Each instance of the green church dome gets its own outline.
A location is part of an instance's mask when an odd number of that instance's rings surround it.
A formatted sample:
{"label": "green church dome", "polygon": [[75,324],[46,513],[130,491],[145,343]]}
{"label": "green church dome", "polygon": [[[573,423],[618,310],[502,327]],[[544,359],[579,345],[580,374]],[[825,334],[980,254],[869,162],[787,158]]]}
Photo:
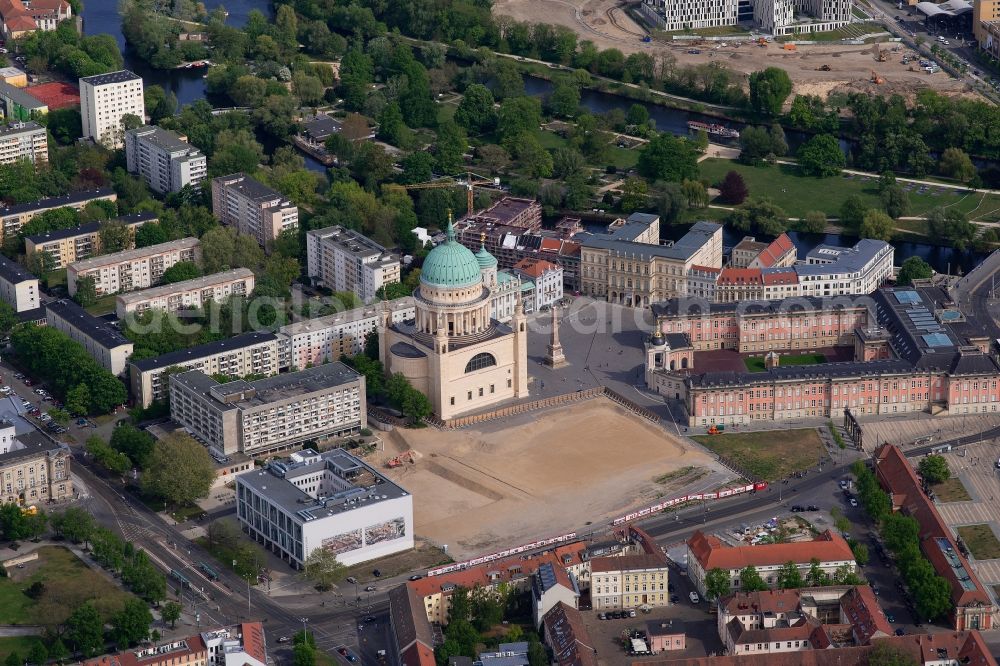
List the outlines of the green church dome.
{"label": "green church dome", "polygon": [[481,270],[483,270],[498,267],[498,262],[496,258],[485,249],[485,246],[483,242],[479,251],[475,255]]}
{"label": "green church dome", "polygon": [[471,286],[482,282],[480,262],[472,251],[462,245],[455,240],[455,233],[453,224],[449,221],[446,234],[447,238],[445,242],[437,246],[430,251],[424,261],[421,271],[420,279],[421,283],[436,286],[452,287]]}

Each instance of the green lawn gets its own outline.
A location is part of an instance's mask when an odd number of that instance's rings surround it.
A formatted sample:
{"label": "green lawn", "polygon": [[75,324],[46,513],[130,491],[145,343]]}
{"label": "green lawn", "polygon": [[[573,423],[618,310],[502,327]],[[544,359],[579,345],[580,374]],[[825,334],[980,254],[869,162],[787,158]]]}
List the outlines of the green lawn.
{"label": "green lawn", "polygon": [[964,542],[972,556],[979,560],[1000,558],[1000,542],[994,534],[989,525],[980,524],[958,527],[957,532]]}
{"label": "green lawn", "polygon": [[86,311],[92,315],[96,316],[100,316],[115,312],[116,294],[112,294],[100,298],[92,305],[85,308]]}
{"label": "green lawn", "polygon": [[715,453],[735,463],[752,475],[767,481],[775,481],[791,474],[817,465],[825,449],[815,429],[767,431],[763,432],[697,436],[693,438]]}
{"label": "green lawn", "polygon": [[66,281],[66,276],[67,270],[64,268],[52,271],[46,275],[45,281],[49,290],[57,286],[65,285]]}
{"label": "green lawn", "polygon": [[[39,560],[28,562],[23,569],[13,569],[10,577],[0,578],[0,624],[49,624],[53,621],[62,621],[77,607],[87,600],[92,601],[104,617],[108,617],[119,609],[131,595],[116,586],[104,576],[90,568],[70,551],[59,546],[48,546],[38,549]],[[45,590],[39,599],[33,600],[22,592],[37,580],[45,585]]]}
{"label": "green lawn", "polygon": [[[622,148],[612,144],[608,147],[605,157],[600,163],[592,166],[601,167],[612,165],[623,171],[632,168],[636,165],[640,153],[636,150]],[[537,130],[536,136],[543,147],[548,150],[569,146],[569,141],[558,134],[547,130]]]}
{"label": "green lawn", "polygon": [[[801,355],[780,356],[779,365],[784,366],[793,366],[821,364],[826,362],[826,357],[821,354],[807,354]],[[763,372],[765,369],[765,357],[761,356],[745,357],[744,362],[749,372]]]}
{"label": "green lawn", "polygon": [[971,501],[971,497],[961,480],[957,477],[953,476],[941,483],[933,484],[932,489],[938,501],[943,502],[948,502]]}
{"label": "green lawn", "polygon": [[736,24],[731,26],[723,26],[673,31],[656,31],[656,36],[672,37],[673,36],[689,36],[712,37],[732,36],[737,37],[749,37],[749,31],[743,27]]}
{"label": "green lawn", "polygon": [[21,637],[0,637],[0,660],[4,660],[12,653],[16,653],[20,658],[20,663],[25,662],[28,654],[36,642],[40,641],[40,639],[32,636],[25,636]]}
{"label": "green lawn", "polygon": [[[729,170],[734,170],[743,176],[751,196],[768,197],[792,217],[803,217],[809,210],[823,211],[829,217],[839,217],[841,204],[850,195],[859,195],[871,207],[880,207],[877,189],[877,178],[871,177],[866,182],[859,176],[849,178],[842,176],[820,179],[802,175],[796,165],[755,167],[744,165],[731,160],[709,158],[700,163],[701,177],[717,184]],[[1000,196],[975,193],[967,193],[957,190],[946,190],[936,195],[929,191],[920,195],[915,188],[908,193],[911,204],[910,216],[921,216],[938,206],[952,206],[968,215],[971,220],[1000,221]],[[913,224],[916,233],[920,224],[902,220],[896,224],[903,228]]]}
{"label": "green lawn", "polygon": [[857,23],[834,30],[822,32],[791,34],[779,37],[775,40],[781,42],[788,41],[839,41],[843,39],[855,39],[867,34],[881,32],[885,32],[885,29],[877,23],[871,22]]}

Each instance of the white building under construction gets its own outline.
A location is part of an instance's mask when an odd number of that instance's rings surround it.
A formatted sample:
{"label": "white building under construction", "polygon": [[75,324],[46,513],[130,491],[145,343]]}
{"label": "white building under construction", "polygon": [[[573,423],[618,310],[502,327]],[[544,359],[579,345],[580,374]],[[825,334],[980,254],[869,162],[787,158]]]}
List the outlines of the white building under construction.
{"label": "white building under construction", "polygon": [[837,29],[852,22],[852,0],[643,0],[640,10],[645,19],[659,29],[668,31],[693,30],[733,25],[750,20],[757,30],[773,35],[781,35],[820,32]]}

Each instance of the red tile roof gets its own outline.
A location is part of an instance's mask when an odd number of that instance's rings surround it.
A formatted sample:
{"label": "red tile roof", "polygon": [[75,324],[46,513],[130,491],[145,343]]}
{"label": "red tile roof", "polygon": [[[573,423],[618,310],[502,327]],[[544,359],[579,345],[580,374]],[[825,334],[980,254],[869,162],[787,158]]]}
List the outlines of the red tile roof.
{"label": "red tile roof", "polygon": [[840,600],[841,608],[851,626],[855,641],[859,644],[867,644],[873,638],[893,635],[893,631],[884,614],[871,588],[866,585],[852,587]]}
{"label": "red tile roof", "polygon": [[136,655],[144,649],[137,648],[114,654],[105,655],[84,661],[82,666],[153,666],[157,665],[164,666],[171,664],[178,663],[172,660],[190,655],[196,655],[196,658],[207,658],[207,649],[199,634],[174,641],[164,641],[158,645],[168,645],[174,642],[183,641],[187,646],[182,649],[177,649],[155,654],[140,658]]}
{"label": "red tile roof", "polygon": [[717,284],[722,285],[737,285],[758,284],[762,284],[762,274],[760,269],[734,268],[726,268],[721,270]]}
{"label": "red tile roof", "polygon": [[870,645],[844,648],[815,649],[800,651],[683,658],[671,658],[668,654],[656,660],[633,661],[632,666],[834,666],[860,665],[868,663],[868,656],[877,644],[886,644],[923,663],[925,659],[941,660],[936,648],[946,649],[950,658],[970,666],[997,666],[996,660],[990,653],[978,631],[947,634],[916,634],[899,637],[877,638]]}
{"label": "red tile roof", "polygon": [[789,237],[783,233],[767,246],[755,259],[763,268],[771,267],[775,266],[782,257],[786,255],[789,251],[794,252],[795,248]]}
{"label": "red tile roof", "polygon": [[[513,266],[514,269],[532,277],[537,280],[544,273],[548,271],[557,270],[558,266],[550,262],[544,260],[529,257],[521,260]],[[545,249],[544,240],[541,249]],[[558,247],[558,241],[556,241],[556,250]]]}
{"label": "red tile roof", "polygon": [[422,643],[413,643],[412,645],[401,653],[400,657],[402,666],[436,666],[436,661],[433,649],[428,647]]}
{"label": "red tile roof", "polygon": [[[561,245],[561,240],[554,238],[542,238],[540,244],[539,251],[544,252],[554,252],[558,253]],[[523,261],[528,261],[528,259],[524,259]],[[518,268],[516,264],[514,268]]]}
{"label": "red tile roof", "polygon": [[545,642],[552,648],[554,661],[557,666],[597,666],[597,660],[591,639],[583,621],[580,611],[560,601],[543,616]]}
{"label": "red tile roof", "polygon": [[735,615],[754,613],[786,613],[798,609],[800,596],[799,590],[766,590],[768,591],[739,592],[724,598],[720,603],[728,614]]}
{"label": "red tile roof", "polygon": [[579,256],[582,246],[579,242],[563,241],[560,251],[560,256]]}
{"label": "red tile roof", "polygon": [[798,276],[794,269],[789,268],[785,270],[770,272],[762,274],[762,280],[764,285],[798,284]]}
{"label": "red tile roof", "polygon": [[[938,574],[947,580],[952,590],[952,602],[959,607],[977,604],[992,605],[991,599],[966,559],[957,548],[950,531],[930,499],[923,493],[920,480],[900,449],[893,445],[880,447],[876,454],[876,475],[883,488],[892,495],[894,507],[916,520],[920,526],[921,549]],[[956,570],[937,543],[937,539],[946,540],[953,556],[964,569],[974,586],[972,590],[966,589]]]}
{"label": "red tile roof", "polygon": [[691,552],[705,571],[715,568],[726,570],[741,569],[749,565],[758,566],[780,565],[792,561],[798,564],[808,564],[814,557],[821,562],[854,561],[854,556],[847,542],[839,535],[827,530],[812,541],[732,547],[725,545],[716,537],[696,531],[687,542]]}
{"label": "red tile roof", "polygon": [[242,637],[243,651],[263,664],[268,664],[263,628],[261,622],[250,622],[240,624],[240,633]]}
{"label": "red tile roof", "polygon": [[[550,562],[563,568],[582,563],[581,555],[587,546],[582,542],[573,542],[536,556],[515,556],[471,567],[458,571],[424,578],[408,582],[407,586],[421,598],[442,592],[444,587],[451,586],[471,589],[477,586],[489,586],[499,582],[508,582],[532,574],[543,562]],[[494,574],[492,580],[490,574]]]}

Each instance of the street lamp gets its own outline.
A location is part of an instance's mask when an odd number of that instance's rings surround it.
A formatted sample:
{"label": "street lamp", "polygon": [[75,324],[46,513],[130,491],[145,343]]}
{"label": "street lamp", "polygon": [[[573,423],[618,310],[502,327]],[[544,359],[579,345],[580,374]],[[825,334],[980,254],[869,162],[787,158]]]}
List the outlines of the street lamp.
{"label": "street lamp", "polygon": [[306,617],[301,617],[300,620],[303,624],[303,642],[309,643],[308,642],[307,623],[310,619]]}
{"label": "street lamp", "polygon": [[[248,610],[247,619],[248,621],[252,618],[251,604],[250,581],[250,577],[249,572],[246,577],[247,583],[247,592]],[[237,565],[237,560],[234,558],[233,563],[234,570]]]}

